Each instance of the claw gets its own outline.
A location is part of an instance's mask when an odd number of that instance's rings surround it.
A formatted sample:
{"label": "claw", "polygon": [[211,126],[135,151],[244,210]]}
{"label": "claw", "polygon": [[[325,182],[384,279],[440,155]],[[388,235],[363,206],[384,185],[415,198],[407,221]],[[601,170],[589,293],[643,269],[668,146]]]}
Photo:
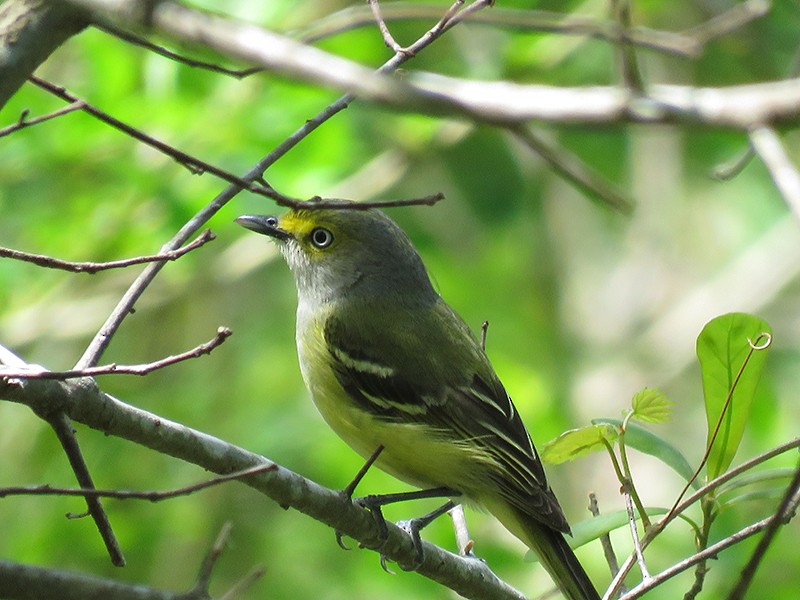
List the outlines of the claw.
{"label": "claw", "polygon": [[335,531],[335,535],[337,544],[340,548],[347,551],[351,550],[351,548],[345,544],[343,540],[343,536],[342,532],[338,531]]}
{"label": "claw", "polygon": [[410,566],[399,565],[402,570],[407,571],[415,571],[424,563],[424,551],[420,534],[420,529],[429,523],[423,519],[410,519],[412,520],[398,521],[397,526],[407,532],[411,538],[415,551],[415,558],[413,562]]}

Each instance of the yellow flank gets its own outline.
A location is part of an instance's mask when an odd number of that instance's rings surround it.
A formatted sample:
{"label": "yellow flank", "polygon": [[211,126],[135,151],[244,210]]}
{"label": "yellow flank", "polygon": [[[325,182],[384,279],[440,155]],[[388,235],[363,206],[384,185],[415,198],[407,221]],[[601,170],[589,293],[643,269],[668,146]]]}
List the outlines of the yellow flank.
{"label": "yellow flank", "polygon": [[347,394],[338,381],[330,365],[328,353],[321,330],[325,312],[324,308],[303,330],[302,336],[298,338],[298,350],[304,378],[317,408],[330,427],[349,445],[364,458],[368,457],[382,444],[384,448],[376,465],[401,480],[421,488],[447,487],[461,491],[467,498],[476,501],[479,494],[470,492],[486,488],[486,477],[491,470],[498,469],[496,461],[474,444],[446,439],[432,427],[414,423],[396,423],[378,419],[358,406]]}

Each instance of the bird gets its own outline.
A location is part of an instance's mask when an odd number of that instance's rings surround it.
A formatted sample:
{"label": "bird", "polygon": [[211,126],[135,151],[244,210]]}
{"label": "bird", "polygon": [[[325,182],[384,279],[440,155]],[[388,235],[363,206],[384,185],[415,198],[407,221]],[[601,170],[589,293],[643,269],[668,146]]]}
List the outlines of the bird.
{"label": "bird", "polygon": [[395,477],[421,489],[444,489],[468,503],[483,507],[534,552],[568,600],[600,600],[597,591],[565,539],[571,528],[547,480],[539,455],[520,416],[473,331],[435,290],[423,261],[407,234],[383,211],[344,200],[334,207],[296,207],[281,215],[243,215],[235,222],[276,242],[293,275],[297,290],[296,342],[301,373],[315,405],[326,423],[353,449],[365,459],[380,450],[374,465]]}

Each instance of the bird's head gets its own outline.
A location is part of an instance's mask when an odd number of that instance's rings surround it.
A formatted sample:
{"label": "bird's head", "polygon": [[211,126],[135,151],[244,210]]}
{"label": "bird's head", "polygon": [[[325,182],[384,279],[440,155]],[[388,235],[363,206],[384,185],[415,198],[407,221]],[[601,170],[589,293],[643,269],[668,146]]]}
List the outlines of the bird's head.
{"label": "bird's head", "polygon": [[237,218],[236,222],[250,230],[269,236],[275,240],[294,275],[301,300],[324,302],[339,300],[345,293],[348,297],[392,295],[397,301],[420,299],[430,300],[435,294],[420,256],[403,230],[382,212],[372,209],[344,208],[292,209],[282,216],[248,215]]}

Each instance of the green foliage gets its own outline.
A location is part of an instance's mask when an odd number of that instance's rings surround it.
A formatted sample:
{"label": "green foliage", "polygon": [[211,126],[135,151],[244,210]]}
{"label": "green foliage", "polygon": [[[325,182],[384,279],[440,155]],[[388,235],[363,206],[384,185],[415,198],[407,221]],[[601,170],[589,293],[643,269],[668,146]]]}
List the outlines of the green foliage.
{"label": "green foliage", "polygon": [[546,462],[557,464],[572,460],[590,453],[604,449],[619,437],[619,429],[609,425],[599,424],[566,431],[555,439],[548,442],[544,445],[540,457]]}
{"label": "green foliage", "polygon": [[[475,330],[489,319],[488,353],[544,456],[567,463],[546,470],[580,543],[628,523],[619,498],[620,482],[604,453],[605,441],[630,451],[632,480],[657,483],[642,489],[646,515],[659,515],[650,505],[670,505],[675,491],[661,484],[662,472],[638,471],[639,454],[648,454],[688,480],[703,453],[707,428],[702,403],[681,401],[673,423],[646,421],[667,416],[663,397],[644,391],[624,419],[601,419],[567,434],[553,448],[540,443],[595,417],[620,414],[620,403],[646,381],[675,398],[691,398],[695,384],[690,340],[709,316],[735,306],[763,314],[783,334],[762,377],[777,397],[793,397],[800,365],[795,329],[800,296],[796,280],[796,227],[766,171],[756,160],[730,183],[711,182],[707,174],[748,146],[744,133],[685,127],[550,127],[543,132],[635,198],[638,210],[626,219],[588,202],[538,157],[500,129],[393,112],[358,101],[309,137],[265,174],[280,192],[300,197],[319,195],[375,200],[415,197],[443,190],[448,199],[435,207],[391,210],[418,246],[440,292]],[[185,350],[212,337],[217,325],[230,326],[235,335],[214,353],[141,378],[108,375],[99,385],[127,402],[248,448],[331,488],[344,487],[362,463],[330,430],[314,411],[300,378],[294,346],[295,293],[288,273],[267,244],[232,224],[238,214],[279,212],[273,203],[243,193],[208,223],[219,236],[214,243],[166,267],[126,320],[101,361],[143,363]],[[0,555],[8,559],[50,565],[172,589],[187,588],[223,522],[233,521],[233,537],[212,578],[214,595],[221,595],[257,563],[268,567],[252,598],[450,598],[450,593],[414,574],[384,575],[373,552],[339,552],[330,530],[241,486],[232,484],[162,503],[105,502],[129,561],[123,573],[110,565],[90,521],[63,517],[84,509],[74,498],[4,498],[0,504]],[[0,245],[75,260],[108,260],[153,253],[225,185],[207,174],[197,175],[82,113],[74,113],[0,138]],[[91,28],[66,44],[38,72],[114,116],[216,165],[240,175],[339,94],[262,73],[239,81],[175,63]],[[71,367],[141,268],[74,276],[0,258],[0,341],[29,361],[53,368]],[[471,78],[568,85],[617,84],[614,47],[595,37],[472,24],[457,28],[405,68],[440,70]],[[692,61],[643,48],[639,54],[648,84],[669,81],[701,85],[741,84],[788,71],[800,18],[791,3],[776,3],[766,18],[709,43]],[[209,477],[195,467],[78,426],[78,436],[98,487],[168,490]],[[27,484],[76,485],[52,432],[23,407],[0,403],[0,486]],[[533,596],[550,584],[520,559],[524,547],[500,531],[492,517],[467,509],[476,551],[501,576]],[[359,3],[240,1],[204,4],[276,30],[301,31],[318,17]],[[755,498],[773,498],[786,479],[781,468],[731,482],[717,494],[731,529],[763,506]],[[760,435],[739,437],[740,454],[752,455],[797,434],[800,403],[775,401],[768,409],[753,407],[749,426]],[[696,2],[636,2],[636,25],[673,30],[701,25],[710,15]],[[779,536],[760,572],[775,600],[795,599],[797,582],[792,536]],[[354,32],[338,32],[324,41],[325,49],[378,65],[389,53],[369,22]],[[35,117],[64,106],[28,83],[0,114],[1,127],[17,121],[23,108]],[[723,598],[748,554],[715,561],[706,596]],[[647,551],[652,564],[669,565],[686,555],[690,530],[681,530]],[[536,7],[606,19],[608,4],[547,1]],[[592,543],[579,556],[601,586],[609,580],[599,546]],[[359,493],[405,490],[396,479],[371,471]],[[425,538],[453,550],[452,529],[444,519],[425,531]],[[588,489],[596,489],[605,503],[601,517],[581,521]],[[658,597],[682,597],[692,580],[690,572],[675,579]],[[426,19],[404,22],[398,38],[413,39],[433,23]],[[387,518],[399,519],[424,513],[429,506],[387,507]],[[627,532],[619,532],[618,554],[629,550]],[[730,373],[720,366],[719,400]],[[746,397],[737,385],[734,419]],[[215,61],[210,53],[176,48]],[[796,135],[785,138],[796,157]],[[656,424],[657,434],[633,421]]]}
{"label": "green foliage", "polygon": [[704,328],[697,340],[697,355],[701,366],[708,430],[707,445],[710,449],[707,462],[707,479],[712,479],[724,472],[732,462],[741,441],[750,413],[750,409],[771,340],[771,328],[762,319],[742,313],[731,313],[712,320]]}

